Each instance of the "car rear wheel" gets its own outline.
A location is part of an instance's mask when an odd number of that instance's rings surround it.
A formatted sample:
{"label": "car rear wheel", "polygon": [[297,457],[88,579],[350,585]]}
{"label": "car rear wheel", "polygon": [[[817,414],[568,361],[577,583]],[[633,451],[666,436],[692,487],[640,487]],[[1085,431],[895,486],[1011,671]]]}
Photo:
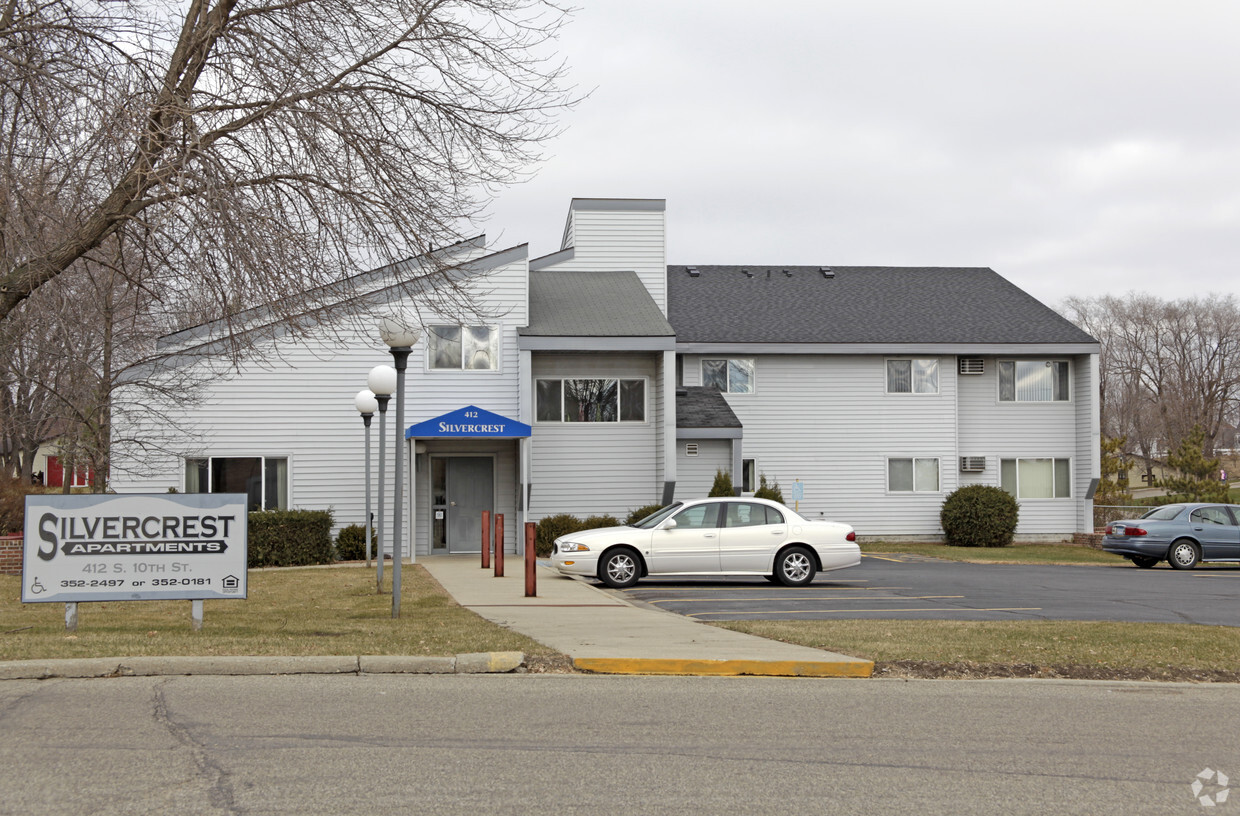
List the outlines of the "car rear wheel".
{"label": "car rear wheel", "polygon": [[1153,557],[1138,556],[1134,556],[1130,559],[1138,568],[1153,568],[1161,559]]}
{"label": "car rear wheel", "polygon": [[1196,544],[1186,539],[1174,541],[1168,553],[1168,561],[1173,568],[1183,570],[1189,570],[1196,566],[1200,559],[1200,552]]}
{"label": "car rear wheel", "polygon": [[619,548],[607,552],[599,563],[598,576],[603,583],[612,588],[621,589],[634,585],[640,577],[640,562],[635,552],[627,548]]}
{"label": "car rear wheel", "polygon": [[812,553],[804,547],[792,547],[780,553],[775,562],[775,575],[779,582],[787,586],[803,586],[809,584],[815,576],[816,567]]}

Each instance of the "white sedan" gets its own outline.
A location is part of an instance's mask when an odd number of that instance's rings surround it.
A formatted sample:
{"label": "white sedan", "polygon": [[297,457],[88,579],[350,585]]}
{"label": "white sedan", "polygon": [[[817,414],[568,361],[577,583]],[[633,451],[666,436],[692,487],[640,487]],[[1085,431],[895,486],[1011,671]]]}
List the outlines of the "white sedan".
{"label": "white sedan", "polygon": [[752,498],[710,498],[674,503],[630,526],[593,529],[564,535],[554,541],[552,561],[562,574],[596,577],[611,588],[628,588],[644,576],[695,574],[760,575],[788,586],[804,586],[812,581],[816,573],[859,565],[860,553],[852,526],[840,523],[807,520],[778,502]]}

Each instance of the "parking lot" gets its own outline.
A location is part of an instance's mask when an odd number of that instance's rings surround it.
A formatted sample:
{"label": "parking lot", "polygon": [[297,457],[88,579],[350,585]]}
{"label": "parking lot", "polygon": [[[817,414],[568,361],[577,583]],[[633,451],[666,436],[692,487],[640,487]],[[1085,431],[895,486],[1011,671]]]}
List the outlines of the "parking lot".
{"label": "parking lot", "polygon": [[858,567],[818,575],[811,585],[801,588],[780,587],[761,578],[648,578],[622,593],[625,598],[705,621],[737,620],[924,619],[947,620],[1066,620],[1186,623],[1240,626],[1240,566],[1207,564],[1192,571],[1175,571],[1163,565],[1151,570],[1138,569],[1124,562],[1111,566],[1063,566],[959,563],[908,555],[866,554]]}

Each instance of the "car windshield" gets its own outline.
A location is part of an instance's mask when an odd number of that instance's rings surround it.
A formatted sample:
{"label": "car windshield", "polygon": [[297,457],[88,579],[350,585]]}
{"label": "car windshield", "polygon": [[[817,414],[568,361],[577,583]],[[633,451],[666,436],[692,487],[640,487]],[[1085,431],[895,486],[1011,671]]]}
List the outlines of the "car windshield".
{"label": "car windshield", "polygon": [[665,507],[646,517],[630,525],[639,529],[648,529],[652,528],[668,517],[682,507],[684,503],[678,502]]}
{"label": "car windshield", "polygon": [[1177,517],[1184,509],[1184,505],[1167,505],[1161,507],[1155,508],[1143,514],[1140,518],[1152,520],[1171,520]]}

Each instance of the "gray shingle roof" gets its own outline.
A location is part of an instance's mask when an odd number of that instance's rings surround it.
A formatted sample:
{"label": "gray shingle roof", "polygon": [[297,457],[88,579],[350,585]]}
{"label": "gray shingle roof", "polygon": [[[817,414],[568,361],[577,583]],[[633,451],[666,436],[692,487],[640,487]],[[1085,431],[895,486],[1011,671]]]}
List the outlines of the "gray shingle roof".
{"label": "gray shingle roof", "polygon": [[[829,267],[835,277],[825,278],[818,266],[701,266],[668,266],[668,316],[680,343],[850,343],[1062,344],[1097,343],[1094,338],[989,268]],[[697,278],[688,274],[690,268],[698,270]]]}
{"label": "gray shingle roof", "polygon": [[742,424],[722,395],[718,390],[701,387],[679,387],[676,392],[676,419],[678,428],[741,428]]}
{"label": "gray shingle roof", "polygon": [[674,335],[673,329],[636,274],[630,271],[585,272],[548,270],[529,272],[529,298],[530,318],[528,327],[520,330],[522,336],[665,337]]}

